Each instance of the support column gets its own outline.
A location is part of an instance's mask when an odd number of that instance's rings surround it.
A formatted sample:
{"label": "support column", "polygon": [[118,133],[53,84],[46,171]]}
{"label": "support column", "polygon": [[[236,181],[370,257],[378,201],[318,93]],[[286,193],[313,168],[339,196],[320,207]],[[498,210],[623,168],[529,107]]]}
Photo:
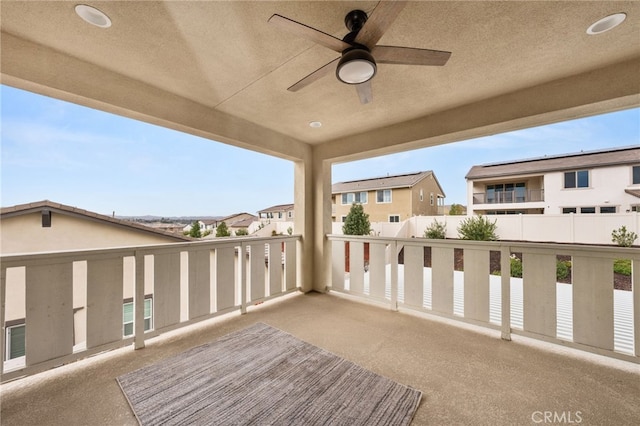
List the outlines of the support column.
{"label": "support column", "polygon": [[295,219],[295,232],[302,235],[302,251],[298,265],[299,271],[298,278],[303,292],[315,291],[325,292],[329,284],[331,263],[331,246],[325,235],[331,232],[331,166],[330,162],[317,159],[311,151],[305,160],[295,162],[294,191]]}

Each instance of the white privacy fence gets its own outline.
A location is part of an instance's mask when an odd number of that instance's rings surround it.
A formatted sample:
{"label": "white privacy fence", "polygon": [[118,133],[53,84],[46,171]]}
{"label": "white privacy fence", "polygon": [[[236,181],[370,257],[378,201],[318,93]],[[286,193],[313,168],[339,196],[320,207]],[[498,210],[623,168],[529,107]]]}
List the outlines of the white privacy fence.
{"label": "white privacy fence", "polygon": [[[640,235],[640,214],[635,212],[626,214],[572,214],[550,215],[545,214],[491,215],[486,216],[491,222],[496,221],[497,227],[496,232],[501,240],[590,244],[612,244],[611,236],[612,231],[624,226],[629,231]],[[423,237],[426,229],[433,224],[435,220],[446,225],[446,238],[459,238],[457,229],[468,216],[417,216],[408,220],[410,228],[410,236]],[[380,236],[396,236],[389,234],[380,234]],[[640,244],[640,240],[635,243]]]}
{"label": "white privacy fence", "polygon": [[[300,236],[281,236],[265,238],[229,238],[206,242],[182,243],[110,249],[2,256],[0,290],[0,322],[6,338],[0,339],[4,363],[0,363],[3,381],[35,373],[100,352],[134,343],[136,348],[144,347],[145,340],[171,330],[237,310],[246,312],[247,306],[294,291],[297,287],[297,264]],[[128,321],[123,305],[133,303],[132,333],[129,337],[123,323]],[[24,354],[14,359],[10,355],[10,344],[20,344]],[[8,332],[22,326],[19,342]]]}
{"label": "white privacy fence", "polygon": [[[332,256],[331,290],[386,303],[394,310],[399,307],[426,312],[502,331],[502,337],[509,340],[512,333],[570,346],[584,350],[640,363],[640,298],[638,273],[640,266],[640,251],[634,248],[532,243],[519,243],[408,239],[330,235]],[[631,259],[633,291],[614,290],[613,263],[617,259]],[[558,255],[571,256],[571,284],[557,283],[556,268]],[[522,279],[509,277],[510,261],[512,253],[521,253],[523,273]],[[490,275],[491,251],[499,253],[501,276]],[[463,271],[455,271],[456,250],[462,253]]]}

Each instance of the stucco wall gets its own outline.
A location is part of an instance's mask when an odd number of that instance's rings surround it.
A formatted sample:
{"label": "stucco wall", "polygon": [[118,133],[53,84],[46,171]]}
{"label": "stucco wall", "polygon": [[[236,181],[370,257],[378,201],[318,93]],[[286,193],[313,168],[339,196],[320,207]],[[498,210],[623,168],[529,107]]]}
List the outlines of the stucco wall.
{"label": "stucco wall", "polygon": [[176,242],[176,240],[160,235],[156,235],[119,226],[62,214],[52,211],[51,228],[42,228],[41,214],[40,212],[5,218],[1,220],[0,249],[2,254],[73,250],[82,249],[105,248]]}
{"label": "stucco wall", "polygon": [[[548,207],[545,213],[556,214],[562,213],[562,207],[586,207],[617,206],[617,213],[623,213],[630,209],[630,205],[640,203],[640,199],[624,192],[625,188],[631,186],[631,169],[629,165],[604,168],[589,169],[589,188],[578,188],[564,189],[564,172],[547,173],[544,178],[545,194],[545,201]],[[636,186],[639,190],[640,186]]]}

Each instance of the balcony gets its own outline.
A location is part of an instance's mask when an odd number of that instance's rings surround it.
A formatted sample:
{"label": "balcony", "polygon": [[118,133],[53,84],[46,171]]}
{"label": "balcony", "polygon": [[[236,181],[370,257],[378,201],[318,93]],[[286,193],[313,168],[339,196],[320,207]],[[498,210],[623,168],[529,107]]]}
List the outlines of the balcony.
{"label": "balcony", "polygon": [[507,191],[488,193],[473,193],[473,204],[496,204],[519,203],[540,202],[544,201],[544,189],[529,189],[524,191]]}
{"label": "balcony", "polygon": [[[3,384],[3,424],[137,424],[114,378],[257,322],[267,323],[381,374],[422,390],[425,394],[413,424],[525,424],[550,411],[581,417],[586,424],[627,424],[640,417],[638,320],[620,325],[616,292],[611,285],[611,262],[617,258],[631,258],[636,272],[640,262],[637,250],[611,247],[524,243],[491,243],[329,235],[332,252],[330,293],[295,293],[300,237],[226,239],[212,242],[2,257],[2,295],[6,295],[8,268],[26,268],[27,353],[25,367],[3,373],[3,380],[26,377]],[[153,276],[154,330],[143,331],[142,308],[136,318],[134,338],[122,338],[122,262],[133,257],[136,266],[135,283],[145,283],[144,275]],[[87,261],[87,304],[85,348],[52,344],[69,340],[73,330],[70,302],[73,275],[59,273],[79,261]],[[555,271],[555,254],[571,255],[573,265],[569,317],[558,308],[559,291],[549,270]],[[519,293],[512,277],[489,275],[490,251],[500,251],[501,269],[507,271],[510,253],[522,253],[524,274]],[[639,292],[627,291],[632,318],[640,318]],[[463,251],[465,260],[461,289],[453,255],[456,249]],[[345,272],[344,242],[350,242],[350,273]],[[143,286],[136,286],[134,303],[141,308],[144,299]],[[425,247],[431,251],[428,269],[424,262]],[[47,287],[37,287],[42,276],[49,278]],[[364,244],[370,244],[368,263],[364,259]],[[147,258],[154,257],[153,268],[144,265]],[[633,289],[638,288],[637,274],[633,275]],[[620,341],[620,330],[630,341]],[[35,407],[32,401],[48,401]],[[396,255],[403,250],[401,263]]]}

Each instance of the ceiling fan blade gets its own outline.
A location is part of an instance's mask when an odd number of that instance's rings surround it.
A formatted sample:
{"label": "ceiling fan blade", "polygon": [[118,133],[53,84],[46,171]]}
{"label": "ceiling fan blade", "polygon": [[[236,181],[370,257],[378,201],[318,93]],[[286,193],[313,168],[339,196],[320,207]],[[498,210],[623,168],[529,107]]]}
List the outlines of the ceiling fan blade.
{"label": "ceiling fan blade", "polygon": [[394,64],[420,65],[441,66],[445,65],[451,55],[451,52],[434,50],[402,47],[390,46],[376,46],[371,52],[377,63]]}
{"label": "ceiling fan blade", "polygon": [[399,14],[406,5],[407,1],[400,1],[391,0],[387,1],[380,1],[355,38],[355,42],[366,46],[370,49],[372,49],[395,20]]}
{"label": "ceiling fan blade", "polygon": [[282,29],[328,48],[339,53],[352,46],[351,45],[337,38],[316,29],[277,14],[273,14],[269,19],[268,22],[278,26]]}
{"label": "ceiling fan blade", "polygon": [[336,59],[328,63],[305,77],[287,89],[289,91],[296,92],[311,84],[321,78],[328,74],[335,69],[336,64],[340,58],[336,58]]}
{"label": "ceiling fan blade", "polygon": [[361,104],[366,104],[372,102],[373,98],[372,91],[372,87],[371,80],[366,81],[366,82],[356,85],[356,90],[358,94]]}

